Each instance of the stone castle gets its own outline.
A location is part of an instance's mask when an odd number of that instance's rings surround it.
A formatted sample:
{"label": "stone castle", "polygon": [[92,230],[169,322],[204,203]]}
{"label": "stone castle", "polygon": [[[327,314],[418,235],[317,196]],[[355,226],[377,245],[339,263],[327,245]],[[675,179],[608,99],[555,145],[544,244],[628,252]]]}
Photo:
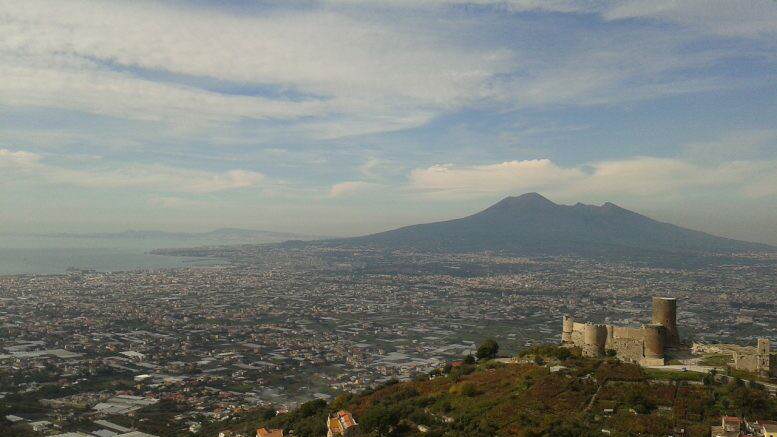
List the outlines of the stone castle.
{"label": "stone castle", "polygon": [[614,351],[616,357],[624,361],[638,363],[644,365],[664,365],[666,361],[666,350],[678,347],[680,342],[676,321],[677,301],[673,298],[654,297],[652,301],[653,306],[652,323],[643,325],[638,328],[613,326],[604,324],[582,323],[575,322],[574,318],[569,315],[563,316],[562,343],[567,346],[575,346],[580,348],[584,356],[601,357],[606,355],[609,350]]}

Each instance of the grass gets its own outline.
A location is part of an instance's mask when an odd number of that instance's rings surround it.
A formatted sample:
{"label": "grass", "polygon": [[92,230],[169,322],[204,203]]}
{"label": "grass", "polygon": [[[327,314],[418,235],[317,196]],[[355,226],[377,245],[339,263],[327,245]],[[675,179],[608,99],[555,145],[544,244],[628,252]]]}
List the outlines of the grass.
{"label": "grass", "polygon": [[703,358],[698,364],[705,366],[724,367],[728,365],[732,362],[732,357],[729,355],[710,355]]}
{"label": "grass", "polygon": [[749,372],[744,370],[735,369],[731,367],[728,367],[725,373],[727,376],[744,380],[762,382],[773,382],[768,379],[754,373]]}
{"label": "grass", "polygon": [[683,372],[681,371],[672,371],[656,369],[644,369],[649,378],[659,380],[682,381],[702,381],[704,374],[696,372],[688,371]]}

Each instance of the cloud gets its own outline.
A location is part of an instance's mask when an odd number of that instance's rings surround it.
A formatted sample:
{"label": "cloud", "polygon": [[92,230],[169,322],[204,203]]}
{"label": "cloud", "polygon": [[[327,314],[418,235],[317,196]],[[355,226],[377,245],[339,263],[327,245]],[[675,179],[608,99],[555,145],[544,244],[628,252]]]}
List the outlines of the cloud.
{"label": "cloud", "polygon": [[230,170],[222,173],[178,168],[159,165],[127,165],[117,168],[94,170],[73,170],[61,168],[54,169],[47,174],[47,179],[82,187],[107,189],[120,188],[130,188],[170,192],[207,193],[253,187],[263,181],[264,177],[261,173],[242,170]]}
{"label": "cloud", "polygon": [[236,169],[223,172],[196,170],[153,164],[125,164],[103,165],[86,169],[77,169],[44,163],[40,155],[24,151],[13,151],[6,149],[0,149],[0,168],[4,168],[10,175],[14,173],[27,177],[31,177],[46,183],[63,184],[86,188],[103,189],[138,189],[163,192],[181,192],[199,194],[253,187],[262,183],[265,179],[264,175],[258,172]]}
{"label": "cloud", "polygon": [[650,0],[646,1],[627,1],[619,2],[603,11],[603,16],[610,20],[620,20],[638,18],[644,18],[671,22],[695,29],[699,31],[713,33],[726,36],[763,36],[777,33],[777,6],[772,0],[750,0],[746,2],[733,2],[725,0]]}
{"label": "cloud", "polygon": [[564,169],[547,159],[536,159],[521,161],[511,161],[487,165],[463,166],[455,166],[451,164],[436,165],[423,169],[417,169],[410,172],[409,183],[412,188],[420,192],[450,195],[478,195],[515,190],[530,191],[547,189],[550,184],[557,184],[580,178],[581,172],[577,169]]}
{"label": "cloud", "polygon": [[329,197],[337,198],[340,197],[347,197],[371,191],[379,187],[379,184],[363,181],[346,181],[340,183],[334,184],[329,191]]}
{"label": "cloud", "polygon": [[357,169],[362,176],[366,179],[374,181],[387,182],[396,178],[407,171],[406,167],[401,163],[391,159],[386,159],[373,157],[369,157],[363,164],[359,165]]}
{"label": "cloud", "polygon": [[737,161],[711,165],[699,165],[676,158],[635,157],[629,159],[594,162],[587,165],[561,166],[547,159],[512,161],[486,165],[460,166],[448,164],[413,170],[408,181],[407,189],[422,196],[440,198],[465,198],[517,194],[529,191],[540,191],[571,199],[586,197],[622,198],[626,197],[653,198],[668,195],[687,195],[693,192],[723,192],[731,190],[740,195],[757,198],[777,194],[773,181],[777,179],[777,161]]}
{"label": "cloud", "polygon": [[206,207],[209,205],[207,202],[196,200],[172,196],[153,196],[148,199],[148,205],[169,209],[175,209],[193,207]]}
{"label": "cloud", "polygon": [[303,133],[333,137],[412,127],[428,120],[430,112],[440,111],[480,97],[485,84],[493,75],[508,71],[512,61],[509,52],[499,48],[467,47],[460,38],[431,25],[419,28],[404,20],[396,21],[362,17],[323,8],[271,8],[260,14],[237,15],[217,8],[119,1],[109,5],[76,0],[65,5],[55,1],[12,2],[0,0],[0,76],[0,98],[6,105],[59,108],[115,117],[194,125],[204,122],[237,121],[243,118],[297,120]]}
{"label": "cloud", "polygon": [[[628,3],[613,6],[605,2],[550,0],[463,1],[323,2],[297,7],[275,6],[241,14],[213,6],[121,1],[97,4],[86,0],[67,1],[39,0],[23,2],[0,0],[0,102],[9,107],[55,108],[123,119],[158,122],[183,131],[205,131],[251,120],[262,125],[244,134],[329,139],[394,131],[422,126],[440,116],[463,108],[493,105],[515,109],[558,104],[601,104],[721,88],[725,82],[713,77],[682,78],[675,75],[709,65],[710,56],[722,57],[728,54],[684,50],[696,36],[656,29],[589,29],[585,38],[565,37],[515,16],[516,24],[506,28],[501,13],[479,15],[477,21],[452,12],[440,18],[437,10],[416,10],[470,4],[515,12],[538,11],[573,14],[597,14],[613,22],[639,16],[676,21],[702,11],[706,19],[733,24],[742,17],[768,28],[773,18],[765,5],[760,16],[735,7],[705,8],[699,3]],[[550,47],[540,48],[526,41],[547,39]]]}
{"label": "cloud", "polygon": [[594,0],[392,0],[388,1],[366,0],[334,0],[334,3],[351,5],[370,3],[403,8],[420,8],[470,6],[490,7],[499,10],[515,12],[536,12],[596,15],[608,20],[649,19],[680,24],[697,30],[725,35],[748,36],[767,34],[777,32],[777,7],[772,0],[749,0],[745,2],[734,2],[726,0],[622,0],[616,1]]}
{"label": "cloud", "polygon": [[697,141],[683,145],[683,150],[689,159],[704,162],[721,162],[739,160],[752,160],[777,158],[777,129],[756,129],[754,130],[740,130],[729,132],[714,140],[708,141]]}
{"label": "cloud", "polygon": [[6,149],[0,149],[0,168],[30,168],[35,167],[40,159],[39,155],[30,152],[22,151],[13,151]]}

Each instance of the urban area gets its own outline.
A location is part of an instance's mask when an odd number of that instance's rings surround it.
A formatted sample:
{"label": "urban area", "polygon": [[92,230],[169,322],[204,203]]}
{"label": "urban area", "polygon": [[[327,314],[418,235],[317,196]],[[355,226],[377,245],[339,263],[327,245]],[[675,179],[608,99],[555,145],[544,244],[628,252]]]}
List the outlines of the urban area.
{"label": "urban area", "polygon": [[[767,382],[771,376],[769,344],[777,343],[777,259],[752,256],[728,262],[681,266],[595,261],[570,257],[518,258],[484,254],[437,254],[324,247],[249,247],[176,251],[191,256],[211,256],[216,262],[212,266],[162,270],[117,272],[72,271],[61,275],[21,275],[0,277],[0,401],[5,429],[24,430],[30,435],[70,437],[141,437],[185,432],[194,435],[229,435],[229,421],[261,408],[284,414],[311,400],[331,401],[340,394],[416,378],[472,355],[484,339],[496,339],[505,362],[529,347],[545,344],[577,344],[594,357],[612,352],[627,361],[671,368],[679,372],[738,366]],[[718,436],[745,434],[774,436],[774,424],[723,416]],[[676,352],[633,356],[628,352],[631,342],[618,336],[627,328],[647,344],[641,330],[658,329],[660,347]],[[330,435],[342,435],[360,419],[343,410],[326,421]],[[672,325],[656,320],[655,306],[671,302]],[[588,344],[588,327],[601,330],[601,345]],[[284,431],[259,428],[256,436],[280,436]],[[766,368],[749,363],[765,350]],[[161,407],[175,403],[173,414]]]}

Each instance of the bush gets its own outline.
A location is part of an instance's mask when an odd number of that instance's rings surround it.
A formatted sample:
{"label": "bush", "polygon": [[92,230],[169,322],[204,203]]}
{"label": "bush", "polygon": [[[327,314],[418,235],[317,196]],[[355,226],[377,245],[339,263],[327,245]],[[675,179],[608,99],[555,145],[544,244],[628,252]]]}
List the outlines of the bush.
{"label": "bush", "polygon": [[471,397],[477,395],[477,389],[473,383],[469,382],[463,382],[458,384],[457,384],[450,387],[449,392],[450,394],[455,395]]}
{"label": "bush", "polygon": [[476,353],[478,360],[492,359],[496,357],[498,353],[499,349],[499,345],[495,340],[491,339],[487,339],[479,346]]}
{"label": "bush", "polygon": [[573,357],[572,353],[569,348],[551,345],[540,345],[542,346],[537,346],[521,351],[518,355],[522,357],[530,355],[540,356],[544,358],[551,358],[563,361]]}

